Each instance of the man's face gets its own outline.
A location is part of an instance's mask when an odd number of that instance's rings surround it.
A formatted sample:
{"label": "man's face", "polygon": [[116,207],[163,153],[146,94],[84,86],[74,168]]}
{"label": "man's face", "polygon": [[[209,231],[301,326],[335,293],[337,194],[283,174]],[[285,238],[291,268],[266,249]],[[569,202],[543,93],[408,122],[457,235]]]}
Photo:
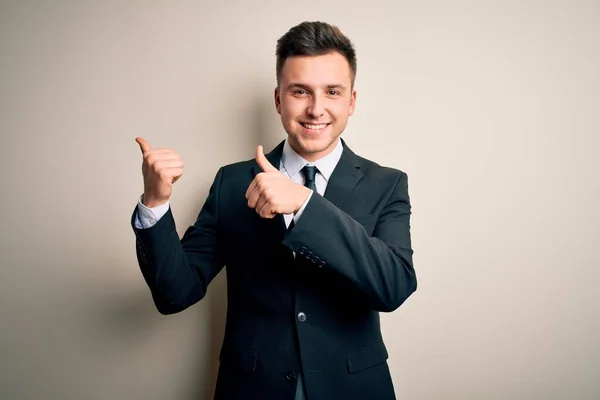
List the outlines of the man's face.
{"label": "man's face", "polygon": [[330,153],[335,147],[337,139],[345,129],[348,119],[354,112],[356,97],[356,92],[352,87],[352,73],[349,64],[343,55],[337,52],[316,56],[301,56],[291,57],[286,60],[281,72],[279,87],[275,89],[275,101],[277,112],[280,114],[283,126],[287,133],[290,145],[296,152],[308,161],[314,161]]}

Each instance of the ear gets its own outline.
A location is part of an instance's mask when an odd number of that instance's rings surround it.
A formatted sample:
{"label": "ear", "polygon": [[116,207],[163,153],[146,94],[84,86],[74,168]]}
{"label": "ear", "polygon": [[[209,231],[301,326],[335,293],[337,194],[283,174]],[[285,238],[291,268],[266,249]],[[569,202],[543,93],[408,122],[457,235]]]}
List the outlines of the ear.
{"label": "ear", "polygon": [[349,105],[349,116],[352,116],[355,110],[356,102],[356,95],[357,97],[356,89],[353,89],[352,92]]}
{"label": "ear", "polygon": [[281,114],[281,103],[279,87],[276,87],[274,90],[274,98],[276,110],[278,114]]}

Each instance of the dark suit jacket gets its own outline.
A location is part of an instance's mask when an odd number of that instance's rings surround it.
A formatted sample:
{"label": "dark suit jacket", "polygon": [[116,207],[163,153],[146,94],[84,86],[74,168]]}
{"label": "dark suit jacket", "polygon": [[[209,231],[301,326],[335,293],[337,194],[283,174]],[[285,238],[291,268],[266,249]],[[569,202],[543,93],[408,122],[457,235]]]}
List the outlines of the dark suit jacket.
{"label": "dark suit jacket", "polygon": [[[379,313],[395,311],[416,289],[416,276],[413,268],[409,221],[411,215],[406,174],[401,171],[383,167],[356,155],[344,143],[343,154],[330,179],[324,196],[314,193],[298,222],[287,232],[282,214],[266,220],[248,207],[244,192],[260,169],[253,159],[220,168],[195,224],[188,229],[180,240],[170,211],[150,229],[135,229],[138,261],[157,308],[163,315],[180,312],[203,298],[212,280],[226,264],[228,303],[225,334],[220,354],[220,366],[215,399],[294,399],[297,375],[302,373],[308,400],[355,399],[394,399],[395,395],[387,364],[388,354],[381,335]],[[279,166],[284,142],[266,156],[273,165]]]}

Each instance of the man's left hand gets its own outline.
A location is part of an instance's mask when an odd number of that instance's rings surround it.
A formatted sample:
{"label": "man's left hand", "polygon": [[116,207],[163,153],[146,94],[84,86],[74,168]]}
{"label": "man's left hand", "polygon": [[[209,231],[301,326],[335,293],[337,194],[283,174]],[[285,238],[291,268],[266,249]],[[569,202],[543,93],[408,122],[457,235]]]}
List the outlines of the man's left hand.
{"label": "man's left hand", "polygon": [[246,196],[249,207],[253,208],[262,218],[272,218],[278,214],[289,214],[296,213],[303,205],[310,193],[310,189],[294,182],[288,178],[283,174],[268,161],[264,155],[262,146],[258,146],[256,152],[256,161],[263,172],[258,174],[247,189]]}

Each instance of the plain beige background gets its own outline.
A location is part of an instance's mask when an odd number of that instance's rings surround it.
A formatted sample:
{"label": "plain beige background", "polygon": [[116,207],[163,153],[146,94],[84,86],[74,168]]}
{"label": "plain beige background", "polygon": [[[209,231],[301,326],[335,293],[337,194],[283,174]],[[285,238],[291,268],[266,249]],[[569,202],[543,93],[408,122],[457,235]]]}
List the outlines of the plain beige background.
{"label": "plain beige background", "polygon": [[600,399],[600,187],[598,153],[600,149],[600,4],[596,1],[280,1],[241,1],[3,2],[0,8],[0,104],[1,160],[0,399],[208,399],[212,391],[224,320],[225,298],[224,274],[217,278],[204,301],[178,315],[163,317],[154,308],[136,262],[130,217],[142,188],[140,151],[133,138],[141,134],[155,147],[174,146],[187,164],[171,201],[180,233],[195,219],[219,165],[252,157],[256,144],[272,147],[285,137],[273,105],[275,40],[302,20],[322,20],[337,24],[354,42],[358,51],[357,111],[343,137],[357,153],[408,173],[413,209],[412,229],[419,289],[397,312],[381,316],[398,398],[414,400],[479,399]]}

